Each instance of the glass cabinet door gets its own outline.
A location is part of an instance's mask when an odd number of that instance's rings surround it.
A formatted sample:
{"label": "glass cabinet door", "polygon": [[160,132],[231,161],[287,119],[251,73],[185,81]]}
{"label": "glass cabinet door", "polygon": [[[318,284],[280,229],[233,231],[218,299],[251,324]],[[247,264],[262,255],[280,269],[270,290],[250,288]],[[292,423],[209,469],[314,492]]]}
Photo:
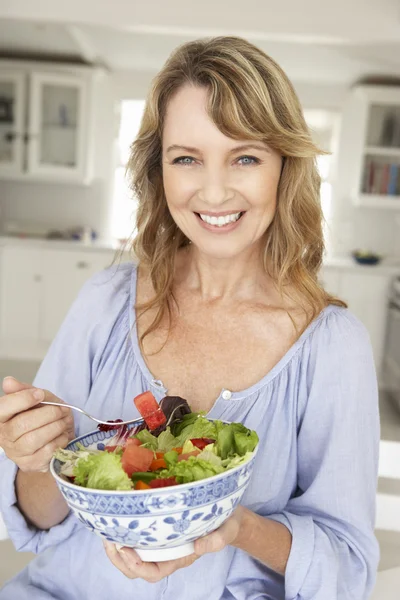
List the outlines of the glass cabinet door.
{"label": "glass cabinet door", "polygon": [[28,139],[28,172],[35,173],[61,175],[74,177],[82,175],[85,165],[85,145],[87,127],[85,111],[87,91],[86,82],[78,77],[41,73],[34,73],[32,77],[30,115]]}
{"label": "glass cabinet door", "polygon": [[24,109],[25,75],[22,73],[11,73],[6,70],[0,70],[0,173],[5,173],[16,174],[21,172],[23,164],[24,128]]}

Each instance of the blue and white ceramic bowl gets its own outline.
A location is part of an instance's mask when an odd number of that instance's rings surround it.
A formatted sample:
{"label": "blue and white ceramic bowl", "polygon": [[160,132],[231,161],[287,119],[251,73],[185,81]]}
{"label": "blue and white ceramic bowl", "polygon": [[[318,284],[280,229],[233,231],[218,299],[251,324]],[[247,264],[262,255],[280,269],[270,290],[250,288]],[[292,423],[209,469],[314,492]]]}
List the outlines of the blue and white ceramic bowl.
{"label": "blue and white ceramic bowl", "polygon": [[[59,475],[61,463],[53,458],[50,465],[50,469],[66,502],[77,517],[86,527],[103,538],[115,543],[134,548],[143,561],[160,561],[176,559],[193,553],[195,540],[219,528],[239,504],[251,477],[257,448],[254,455],[248,462],[221,474],[196,482],[163,488],[147,490],[117,491],[105,491],[85,488],[72,484]],[[66,449],[77,450],[77,441],[86,447],[100,445],[115,435],[116,431],[101,432],[97,430],[70,441]]]}

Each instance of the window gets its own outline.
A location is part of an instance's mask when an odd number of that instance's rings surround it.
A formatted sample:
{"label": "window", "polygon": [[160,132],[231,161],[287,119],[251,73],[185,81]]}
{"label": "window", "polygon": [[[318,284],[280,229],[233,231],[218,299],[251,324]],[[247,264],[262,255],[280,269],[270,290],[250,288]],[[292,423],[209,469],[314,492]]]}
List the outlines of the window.
{"label": "window", "polygon": [[321,186],[321,204],[325,219],[324,232],[325,242],[328,255],[331,251],[330,230],[330,224],[332,212],[332,182],[334,175],[336,156],[336,151],[338,142],[340,122],[340,113],[332,110],[318,109],[306,109],[304,112],[305,119],[311,131],[314,140],[321,150],[325,150],[332,153],[329,155],[325,155],[317,157],[317,164],[322,181]]}
{"label": "window", "polygon": [[132,191],[129,188],[128,181],[126,177],[126,167],[129,157],[130,147],[138,133],[145,103],[145,100],[123,100],[120,106],[120,123],[117,144],[117,163],[114,175],[113,204],[111,218],[111,237],[118,239],[128,239],[134,231],[135,225],[135,219],[137,204]]}

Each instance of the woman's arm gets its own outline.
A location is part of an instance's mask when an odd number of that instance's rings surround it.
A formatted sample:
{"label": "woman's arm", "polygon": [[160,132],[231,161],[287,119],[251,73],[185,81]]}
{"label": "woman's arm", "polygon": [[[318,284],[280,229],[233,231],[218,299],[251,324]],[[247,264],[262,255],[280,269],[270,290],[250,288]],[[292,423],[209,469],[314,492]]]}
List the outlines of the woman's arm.
{"label": "woman's arm", "polygon": [[[379,443],[380,438],[377,384],[370,342],[364,327],[347,311],[330,314],[325,331],[313,340],[307,368],[308,390],[304,409],[299,415],[297,451],[298,461],[298,489],[282,512],[273,515],[257,516],[245,511],[238,537],[233,543],[266,565],[285,575],[286,600],[366,600],[374,585],[379,557],[379,546],[374,535]],[[271,521],[277,521],[277,529]]]}
{"label": "woman's arm", "polygon": [[62,495],[53,476],[49,472],[45,473],[29,473],[18,470],[15,483],[17,502],[18,507],[22,514],[28,522],[39,529],[46,530],[60,523],[66,518],[69,513],[69,508]]}
{"label": "woman's arm", "polygon": [[284,575],[290,552],[292,541],[292,536],[287,527],[278,522],[261,516],[241,506],[243,512],[239,529],[238,534],[232,545],[246,552],[279,574]]}

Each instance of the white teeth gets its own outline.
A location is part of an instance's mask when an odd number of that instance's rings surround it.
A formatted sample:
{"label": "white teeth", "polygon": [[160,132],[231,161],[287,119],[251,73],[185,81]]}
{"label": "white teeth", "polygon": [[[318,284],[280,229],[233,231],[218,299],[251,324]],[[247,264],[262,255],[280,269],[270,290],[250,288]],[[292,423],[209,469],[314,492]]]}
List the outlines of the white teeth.
{"label": "white teeth", "polygon": [[237,212],[239,213],[234,213],[229,215],[216,217],[207,215],[200,214],[201,219],[209,224],[214,225],[221,227],[231,222],[234,222],[238,220],[242,212]]}

